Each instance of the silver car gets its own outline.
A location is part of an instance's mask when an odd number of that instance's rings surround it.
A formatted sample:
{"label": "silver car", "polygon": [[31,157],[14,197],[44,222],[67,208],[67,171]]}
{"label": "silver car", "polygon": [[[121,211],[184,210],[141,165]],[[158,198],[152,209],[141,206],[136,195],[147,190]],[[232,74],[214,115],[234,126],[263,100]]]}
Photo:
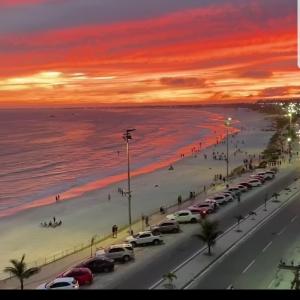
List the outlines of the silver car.
{"label": "silver car", "polygon": [[121,261],[126,262],[132,259],[134,259],[134,250],[131,244],[127,243],[126,244],[122,244],[112,245],[106,248],[97,250],[96,252],[96,256],[104,256],[108,258],[112,259],[116,261]]}

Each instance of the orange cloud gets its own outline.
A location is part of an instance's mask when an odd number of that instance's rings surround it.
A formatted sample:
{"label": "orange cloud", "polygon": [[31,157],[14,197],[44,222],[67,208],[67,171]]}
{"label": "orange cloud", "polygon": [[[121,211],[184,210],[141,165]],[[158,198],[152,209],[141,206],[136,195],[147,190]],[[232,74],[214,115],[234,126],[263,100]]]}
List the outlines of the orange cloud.
{"label": "orange cloud", "polygon": [[[279,95],[291,92],[281,89],[283,79],[290,83],[296,81],[299,74],[296,65],[297,36],[296,27],[296,14],[288,14],[280,18],[266,17],[259,9],[258,1],[250,1],[247,7],[240,8],[232,5],[214,6],[178,12],[147,20],[141,20],[103,25],[93,25],[24,35],[0,36],[0,65],[0,97],[6,101],[29,103],[74,103],[100,103],[125,102],[146,103],[153,101],[186,101],[190,102],[209,101],[216,99],[229,100],[253,99],[271,93]],[[58,72],[62,74],[53,82],[40,82],[40,75],[45,72]],[[13,85],[15,80],[35,77],[37,82]],[[16,91],[13,87],[22,88],[26,87],[26,93]],[[86,77],[80,76],[70,76],[77,73],[84,73]],[[252,22],[251,14],[256,15],[256,22]],[[96,78],[113,78],[115,80],[100,80]]]}

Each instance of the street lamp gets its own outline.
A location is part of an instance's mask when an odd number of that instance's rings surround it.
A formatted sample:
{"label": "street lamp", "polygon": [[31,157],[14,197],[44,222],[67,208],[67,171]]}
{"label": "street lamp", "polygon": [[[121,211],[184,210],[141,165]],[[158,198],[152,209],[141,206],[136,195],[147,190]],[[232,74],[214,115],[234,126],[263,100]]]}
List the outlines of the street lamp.
{"label": "street lamp", "polygon": [[127,129],[123,135],[123,138],[126,142],[127,157],[128,167],[127,169],[128,173],[128,189],[127,193],[128,197],[128,207],[129,225],[129,229],[131,235],[132,233],[132,225],[131,206],[131,197],[130,178],[130,164],[129,145],[129,140],[131,140],[132,139],[131,132],[135,131],[137,129]]}
{"label": "street lamp", "polygon": [[226,164],[226,179],[228,183],[229,167],[229,127],[231,124],[232,119],[233,118],[229,117],[225,120],[225,124],[227,129],[227,147]]}

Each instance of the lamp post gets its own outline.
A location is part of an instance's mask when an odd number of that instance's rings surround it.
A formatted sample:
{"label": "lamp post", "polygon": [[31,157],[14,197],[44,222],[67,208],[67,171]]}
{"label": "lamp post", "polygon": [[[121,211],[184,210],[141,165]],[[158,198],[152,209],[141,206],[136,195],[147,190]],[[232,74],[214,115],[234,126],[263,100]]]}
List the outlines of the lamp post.
{"label": "lamp post", "polygon": [[225,124],[227,129],[227,147],[226,164],[226,179],[228,183],[229,169],[229,127],[231,124],[232,119],[233,118],[229,117],[225,120]]}
{"label": "lamp post", "polygon": [[289,153],[289,161],[291,158],[291,139],[292,141],[291,137],[289,137],[287,138]]}
{"label": "lamp post", "polygon": [[127,164],[128,182],[128,189],[127,193],[128,199],[128,208],[129,226],[129,231],[131,235],[132,233],[132,225],[131,206],[131,197],[130,178],[130,164],[129,145],[129,140],[131,140],[132,139],[131,132],[137,130],[135,129],[127,129],[123,135],[123,138],[126,142],[127,160]]}

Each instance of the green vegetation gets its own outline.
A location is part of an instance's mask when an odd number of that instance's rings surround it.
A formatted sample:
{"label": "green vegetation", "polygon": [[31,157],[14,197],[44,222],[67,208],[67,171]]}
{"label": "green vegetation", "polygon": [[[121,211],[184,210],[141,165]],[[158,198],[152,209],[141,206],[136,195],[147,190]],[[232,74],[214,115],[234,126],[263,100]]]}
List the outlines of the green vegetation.
{"label": "green vegetation", "polygon": [[20,282],[20,287],[22,291],[24,288],[24,279],[26,279],[36,274],[40,271],[40,268],[36,267],[31,268],[27,268],[27,266],[25,262],[24,263],[25,255],[24,253],[20,261],[15,259],[11,259],[10,262],[12,265],[13,266],[6,267],[4,270],[4,272],[9,273],[13,275],[18,278]]}
{"label": "green vegetation", "polygon": [[200,223],[201,227],[201,231],[200,234],[197,235],[203,242],[207,244],[208,248],[208,254],[211,255],[211,249],[214,244],[215,246],[216,240],[216,238],[223,232],[218,230],[218,226],[219,226],[217,221],[211,221],[208,219],[203,219]]}

